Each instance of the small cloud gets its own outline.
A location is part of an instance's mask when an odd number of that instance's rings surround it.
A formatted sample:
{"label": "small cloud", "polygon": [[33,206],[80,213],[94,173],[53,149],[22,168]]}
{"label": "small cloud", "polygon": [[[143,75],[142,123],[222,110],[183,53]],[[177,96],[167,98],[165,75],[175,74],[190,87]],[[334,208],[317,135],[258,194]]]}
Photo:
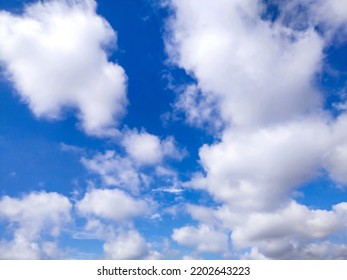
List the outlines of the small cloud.
{"label": "small cloud", "polygon": [[170,188],[161,188],[153,189],[154,192],[164,192],[174,194],[180,194],[185,191],[183,190],[185,189],[173,187],[168,187]]}
{"label": "small cloud", "polygon": [[147,216],[151,210],[151,206],[144,200],[136,199],[124,192],[118,189],[90,189],[81,200],[77,202],[76,207],[80,215],[88,217],[96,217],[112,221],[116,221],[120,222],[128,220],[135,217],[143,216]]}
{"label": "small cloud", "polygon": [[184,152],[177,148],[177,146],[173,137],[168,137],[164,139],[161,139],[157,136],[144,131],[131,130],[126,132],[122,141],[122,144],[130,158],[139,166],[151,166],[161,164],[164,158],[171,158],[180,160],[184,157]]}
{"label": "small cloud", "polygon": [[83,148],[76,146],[63,143],[60,143],[60,147],[61,151],[68,152],[77,153],[75,154],[80,154],[84,153],[85,150]]}

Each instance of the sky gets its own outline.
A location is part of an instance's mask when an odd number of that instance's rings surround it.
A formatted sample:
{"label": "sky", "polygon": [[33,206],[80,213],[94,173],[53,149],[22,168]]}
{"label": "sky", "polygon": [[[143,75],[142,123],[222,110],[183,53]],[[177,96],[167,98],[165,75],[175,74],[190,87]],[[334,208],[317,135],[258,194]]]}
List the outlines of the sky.
{"label": "sky", "polygon": [[0,0],[0,259],[347,259],[347,0],[115,0]]}

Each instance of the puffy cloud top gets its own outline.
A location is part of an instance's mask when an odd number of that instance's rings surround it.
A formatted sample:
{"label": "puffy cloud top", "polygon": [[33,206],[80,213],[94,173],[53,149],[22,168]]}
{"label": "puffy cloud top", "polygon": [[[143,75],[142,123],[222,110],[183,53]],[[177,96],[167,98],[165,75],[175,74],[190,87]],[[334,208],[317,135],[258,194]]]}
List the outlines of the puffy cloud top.
{"label": "puffy cloud top", "polygon": [[76,206],[78,210],[82,215],[102,218],[120,222],[138,216],[142,216],[149,212],[150,208],[147,202],[141,200],[137,200],[133,198],[129,195],[122,191],[118,189],[93,189],[86,193],[83,199],[78,202]]}
{"label": "puffy cloud top", "polygon": [[104,19],[96,14],[96,2],[92,0],[70,1],[55,1],[39,2],[26,6],[23,14],[15,15],[5,12],[0,12],[0,61],[5,67],[8,77],[13,83],[23,101],[27,103],[36,116],[52,119],[60,118],[65,109],[75,109],[83,130],[92,135],[114,135],[113,127],[124,113],[127,102],[126,95],[126,76],[123,68],[116,64],[108,61],[107,54],[104,48],[116,46],[116,33]]}
{"label": "puffy cloud top", "polygon": [[31,193],[21,198],[12,198],[8,196],[4,196],[0,201],[0,219],[8,220],[13,226],[13,239],[8,241],[0,241],[0,259],[34,259],[51,257],[55,258],[59,256],[59,253],[54,242],[48,242],[42,241],[42,237],[47,234],[53,237],[58,237],[63,226],[71,221],[71,212],[72,206],[69,200],[65,197],[56,193],[50,193],[43,192],[39,193]]}

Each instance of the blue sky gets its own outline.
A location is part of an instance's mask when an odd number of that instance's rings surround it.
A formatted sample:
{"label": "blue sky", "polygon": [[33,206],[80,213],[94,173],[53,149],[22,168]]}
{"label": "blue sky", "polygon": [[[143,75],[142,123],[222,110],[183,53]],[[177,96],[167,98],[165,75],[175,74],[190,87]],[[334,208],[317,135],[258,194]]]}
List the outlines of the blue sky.
{"label": "blue sky", "polygon": [[347,61],[347,0],[313,1],[198,0],[178,1],[122,0],[118,1],[90,0],[3,1],[0,5],[0,253],[0,259],[343,259],[347,256],[347,133],[346,95]]}

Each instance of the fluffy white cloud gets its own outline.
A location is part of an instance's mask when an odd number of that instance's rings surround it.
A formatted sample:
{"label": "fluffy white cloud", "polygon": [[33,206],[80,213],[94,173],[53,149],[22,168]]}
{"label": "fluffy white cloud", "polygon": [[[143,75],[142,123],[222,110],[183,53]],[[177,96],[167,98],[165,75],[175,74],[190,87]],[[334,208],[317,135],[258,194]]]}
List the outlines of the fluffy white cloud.
{"label": "fluffy white cloud", "polygon": [[118,155],[113,151],[108,151],[103,154],[97,154],[93,157],[89,159],[83,157],[81,161],[87,169],[100,175],[103,182],[106,186],[115,186],[125,188],[131,190],[132,194],[133,193],[138,195],[141,185],[147,185],[147,177],[136,169],[133,164],[133,163],[129,158],[125,158]]}
{"label": "fluffy white cloud", "polygon": [[131,219],[149,214],[149,205],[143,201],[135,200],[121,191],[117,190],[92,190],[79,202],[77,203],[76,207],[79,213],[87,217],[87,221],[83,229],[79,232],[75,233],[74,238],[81,239],[96,239],[103,242],[103,246],[104,258],[109,259],[157,259],[161,258],[161,254],[153,248],[152,244],[146,241],[144,237],[135,229]]}
{"label": "fluffy white cloud", "polygon": [[0,241],[0,258],[7,259],[31,259],[57,257],[59,255],[57,245],[53,242],[45,242],[43,236],[48,235],[52,237],[58,237],[63,226],[67,223],[71,221],[71,202],[65,197],[56,193],[43,193],[31,193],[21,198],[13,198],[6,196],[1,198],[0,203],[0,220],[4,220],[9,222],[13,231],[13,239],[8,241],[6,240]]}
{"label": "fluffy white cloud", "polygon": [[[161,140],[156,136],[143,131],[139,133],[135,130],[127,131],[120,137],[121,145],[124,147],[125,155],[118,154],[114,151],[109,150],[104,153],[98,153],[89,158],[83,156],[81,159],[82,164],[90,171],[99,175],[105,187],[117,187],[127,189],[134,195],[140,194],[142,189],[148,187],[153,180],[153,177],[176,180],[176,172],[165,166],[164,159],[169,157],[180,160],[183,156],[183,152],[177,148],[174,139],[170,137]],[[154,169],[146,170],[150,166]]]}
{"label": "fluffy white cloud", "polygon": [[103,246],[104,251],[106,259],[156,259],[160,257],[160,254],[157,252],[150,249],[150,244],[146,242],[144,238],[135,230],[131,230],[127,231],[122,231],[114,238],[107,241]]}
{"label": "fluffy white cloud", "polygon": [[330,242],[323,242],[321,243],[317,243],[309,244],[304,250],[302,254],[302,258],[305,259],[316,259],[320,260],[325,259],[338,259],[345,260],[347,257],[347,246],[344,244],[334,244]]}
{"label": "fluffy white cloud", "polygon": [[122,142],[122,144],[128,154],[133,160],[136,164],[140,166],[151,165],[156,165],[161,163],[164,157],[181,158],[182,156],[182,152],[178,150],[175,144],[174,139],[170,137],[163,140],[159,139],[159,137],[148,133],[144,131],[139,132],[135,130],[126,132]]}
{"label": "fluffy white cloud", "polygon": [[123,113],[127,102],[125,93],[126,85],[126,76],[122,67],[108,60],[105,48],[110,46],[114,47],[116,42],[116,34],[108,23],[101,17],[96,14],[96,2],[92,0],[70,1],[60,1],[54,0],[34,3],[26,6],[23,14],[15,15],[0,10],[0,61],[4,66],[8,77],[13,83],[23,101],[27,103],[36,116],[52,119],[60,118],[65,109],[77,109],[77,114],[83,128],[87,133],[95,135],[109,135],[115,133],[114,126]]}
{"label": "fluffy white cloud", "polygon": [[333,138],[331,148],[324,156],[323,165],[329,173],[331,179],[338,183],[338,184],[345,185],[347,184],[347,149],[347,113],[341,114],[332,128],[332,136]]}
{"label": "fluffy white cloud", "polygon": [[222,253],[226,253],[228,250],[228,235],[205,224],[202,224],[197,227],[190,226],[186,226],[181,228],[175,229],[172,235],[173,240],[177,242],[182,245],[195,248],[197,251],[201,252]]}
{"label": "fluffy white cloud", "polygon": [[347,0],[318,0],[314,2],[307,0],[302,1],[298,0],[285,1],[279,1],[275,0],[274,2],[281,7],[282,15],[283,20],[294,16],[294,23],[300,26],[299,20],[304,22],[306,26],[310,24],[319,24],[324,26],[324,30],[327,34],[326,35],[330,36],[338,30],[340,32],[346,31],[347,15]]}
{"label": "fluffy white cloud", "polygon": [[335,25],[346,25],[347,21],[347,1],[345,0],[329,0],[327,1],[321,1],[320,16],[324,17],[322,18],[327,18],[331,23],[335,23]]}
{"label": "fluffy white cloud", "polygon": [[187,123],[194,126],[211,128],[217,130],[221,128],[224,122],[220,118],[218,112],[216,108],[216,97],[210,94],[200,90],[198,86],[194,85],[189,85],[184,88],[182,93],[178,96],[177,100],[174,105],[175,110],[184,112]]}
{"label": "fluffy white cloud", "polygon": [[191,215],[193,219],[203,223],[212,225],[216,223],[215,218],[215,216],[212,210],[214,209],[198,205],[188,204],[186,208],[187,212]]}
{"label": "fluffy white cloud", "polygon": [[[332,211],[312,210],[293,201],[293,193],[303,184],[323,174],[324,168],[335,182],[346,185],[346,116],[342,115],[336,119],[323,109],[323,96],[313,82],[323,65],[324,48],[329,44],[333,30],[319,34],[314,27],[323,21],[332,29],[347,23],[343,11],[338,11],[346,2],[329,1],[303,2],[310,9],[302,9],[308,19],[302,20],[301,15],[292,18],[298,1],[275,2],[281,11],[278,20],[272,22],[263,18],[265,5],[262,1],[240,0],[233,1],[221,0],[217,1],[171,0],[170,4],[175,14],[168,22],[168,33],[166,39],[167,50],[172,62],[184,69],[196,79],[196,85],[188,84],[185,91],[179,90],[176,108],[183,110],[189,123],[199,126],[206,121],[217,127],[216,122],[222,121],[220,137],[212,144],[202,146],[199,152],[200,162],[205,172],[195,174],[190,183],[192,187],[208,191],[221,206],[214,209],[192,206],[186,208],[192,217],[205,225],[217,235],[230,229],[232,242],[235,250],[249,248],[248,258],[305,258],[314,250],[319,251],[314,245],[319,240],[329,238],[346,228],[346,217],[345,204],[334,205]],[[174,231],[173,238],[182,245],[193,247],[198,251],[200,242],[187,236],[198,236],[202,229],[187,226]],[[319,17],[323,6],[334,14],[336,18]],[[340,252],[324,256],[337,258],[343,254],[343,247]],[[328,250],[322,249],[322,254]]]}
{"label": "fluffy white cloud", "polygon": [[326,158],[325,165],[325,166],[329,172],[330,176],[335,182],[340,183],[346,185],[347,183],[347,143],[345,143],[345,144],[334,147],[336,148],[328,154]]}
{"label": "fluffy white cloud", "polygon": [[[314,259],[321,260],[342,260],[346,259],[347,255],[347,248],[345,244],[335,244],[328,241],[324,241],[322,242],[318,241],[305,245],[291,244],[287,241],[288,247],[283,246],[284,242],[278,242],[277,245],[282,246],[282,252],[277,250],[278,256],[274,255],[273,258],[281,258],[286,259],[290,258],[295,259],[305,259],[310,260]],[[260,252],[258,248],[253,247],[251,251],[241,256],[242,259],[270,259],[264,255]]]}
{"label": "fluffy white cloud", "polygon": [[143,200],[139,200],[135,199],[126,193],[118,189],[92,189],[86,193],[82,200],[78,201],[76,205],[77,209],[82,215],[87,216],[100,218],[107,219],[120,222],[139,216],[143,216],[147,215],[150,211],[151,207],[147,202]]}
{"label": "fluffy white cloud", "polygon": [[[234,255],[239,249],[244,252],[246,247],[251,249],[246,253],[242,253],[239,257],[247,259],[301,259],[318,258],[322,259],[337,258],[342,258],[345,253],[345,246],[331,243],[325,240],[332,235],[338,234],[342,235],[347,225],[347,203],[341,203],[333,206],[331,210],[313,210],[292,200],[278,208],[270,211],[252,211],[240,210],[232,206],[225,205],[213,209],[194,205],[188,205],[188,211],[194,219],[200,222],[199,227],[187,226],[174,230],[172,237],[175,241],[184,246],[191,247],[197,252],[217,252],[222,253],[226,256]],[[226,243],[228,239],[226,232],[231,232],[231,247]],[[213,237],[217,240],[216,244],[211,242]]]}
{"label": "fluffy white cloud", "polygon": [[[343,229],[346,225],[347,219],[346,203],[335,205],[332,211],[320,210],[311,210],[304,206],[292,201],[277,211],[271,212],[263,212],[253,213],[246,217],[242,223],[239,223],[240,227],[236,224],[232,235],[233,244],[238,247],[243,247],[253,243],[254,244],[258,243],[267,248],[274,249],[271,246],[280,240],[287,239],[296,242],[305,242],[307,240],[322,239],[337,231]],[[287,246],[291,243],[288,241]]]}
{"label": "fluffy white cloud", "polygon": [[211,194],[220,201],[229,202],[238,207],[250,210],[262,210],[275,207],[283,203],[297,186],[318,175],[319,168],[322,162],[322,157],[330,148],[331,138],[329,132],[329,126],[320,119],[309,119],[299,122],[289,123],[279,126],[254,130],[225,130],[221,142],[209,146],[205,145],[200,150],[201,164],[207,172],[205,184]]}
{"label": "fluffy white cloud", "polygon": [[[226,122],[239,126],[247,126],[262,125],[297,118],[298,114],[304,114],[316,109],[320,104],[320,97],[311,84],[313,76],[319,69],[322,56],[323,41],[312,28],[302,32],[295,32],[283,26],[264,21],[260,17],[263,8],[252,1],[204,1],[172,1],[176,13],[169,25],[171,37],[167,41],[168,51],[173,61],[194,75],[198,81],[198,88],[204,92],[204,96],[212,95],[211,99],[217,101],[219,113]],[[193,112],[198,109],[186,104],[185,108]],[[206,115],[204,109],[200,115]]]}

